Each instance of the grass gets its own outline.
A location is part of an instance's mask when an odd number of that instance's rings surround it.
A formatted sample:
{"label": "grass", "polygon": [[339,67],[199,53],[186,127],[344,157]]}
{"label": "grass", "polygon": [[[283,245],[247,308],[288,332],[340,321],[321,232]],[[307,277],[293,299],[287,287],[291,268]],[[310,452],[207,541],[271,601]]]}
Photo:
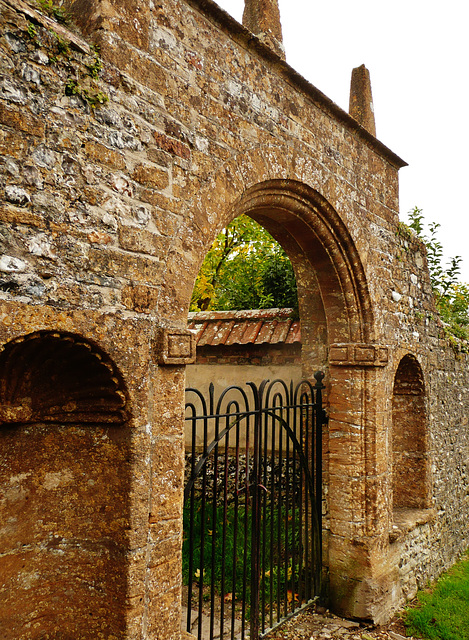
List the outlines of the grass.
{"label": "grass", "polygon": [[438,580],[432,588],[420,592],[417,597],[418,603],[416,607],[406,611],[404,620],[406,625],[408,634],[417,637],[432,640],[469,640],[469,551],[463,558]]}

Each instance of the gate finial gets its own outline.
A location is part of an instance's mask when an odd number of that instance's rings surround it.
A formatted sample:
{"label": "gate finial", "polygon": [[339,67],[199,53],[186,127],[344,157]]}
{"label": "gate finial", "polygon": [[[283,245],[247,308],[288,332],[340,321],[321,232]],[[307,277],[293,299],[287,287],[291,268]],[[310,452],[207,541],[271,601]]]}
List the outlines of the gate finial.
{"label": "gate finial", "polygon": [[349,111],[350,115],[372,135],[376,136],[376,131],[370,77],[369,70],[362,64],[361,66],[353,69],[352,72],[350,94]]}
{"label": "gate finial", "polygon": [[245,6],[243,16],[243,25],[246,27],[283,59],[285,59],[285,53],[283,41],[278,0],[245,0]]}

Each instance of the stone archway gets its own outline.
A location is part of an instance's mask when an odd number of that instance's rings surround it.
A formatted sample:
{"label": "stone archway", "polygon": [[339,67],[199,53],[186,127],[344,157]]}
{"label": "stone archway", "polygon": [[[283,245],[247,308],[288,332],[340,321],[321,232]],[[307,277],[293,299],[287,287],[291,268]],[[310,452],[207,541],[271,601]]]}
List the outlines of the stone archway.
{"label": "stone archway", "polygon": [[[373,333],[373,320],[364,271],[350,234],[332,206],[316,191],[301,182],[290,180],[271,180],[249,188],[232,208],[235,216],[246,213],[263,225],[281,242],[293,263],[301,293],[302,304],[305,310],[303,321],[308,314],[318,324],[327,323],[328,344],[347,342],[366,342]],[[321,300],[321,305],[312,303],[314,299]]]}
{"label": "stone archway", "polygon": [[383,602],[376,592],[392,591],[392,582],[387,575],[371,578],[372,562],[369,555],[383,525],[380,521],[379,504],[384,498],[386,487],[385,472],[380,475],[378,456],[380,431],[376,416],[384,414],[383,398],[376,394],[388,357],[387,349],[374,343],[375,331],[373,314],[364,270],[353,240],[344,222],[326,199],[303,183],[287,180],[272,180],[250,187],[233,207],[235,214],[246,213],[263,225],[283,245],[293,264],[297,277],[303,340],[303,367],[306,377],[318,369],[325,370],[328,389],[329,425],[324,448],[327,507],[324,535],[324,561],[329,602],[338,611],[359,617],[379,617]]}
{"label": "stone archway", "polygon": [[194,243],[183,267],[181,251],[169,256],[164,297],[160,298],[162,312],[171,299],[178,301],[171,309],[174,321],[179,314],[181,326],[189,305],[190,293],[204,255],[217,233],[232,219],[242,213],[246,213],[264,226],[284,247],[294,266],[299,290],[301,323],[304,327],[303,363],[306,376],[320,368],[325,369],[330,392],[328,397],[330,421],[325,454],[327,460],[328,524],[324,536],[324,561],[327,577],[329,601],[336,611],[361,618],[384,619],[399,597],[395,584],[397,577],[395,570],[382,563],[374,551],[377,545],[383,545],[388,526],[388,512],[381,507],[386,501],[387,469],[382,444],[385,440],[385,397],[375,391],[384,385],[384,368],[388,360],[388,349],[376,343],[374,319],[364,268],[347,225],[331,204],[315,190],[302,182],[285,178],[265,180],[245,189],[227,209],[223,207],[239,182],[227,181],[226,175],[219,180],[215,178],[207,196],[208,211],[201,213],[203,193],[196,198],[194,215],[180,236],[186,244],[189,237]]}
{"label": "stone archway", "polygon": [[127,391],[119,371],[109,357],[98,347],[76,334],[54,331],[40,331],[12,340],[4,346],[0,356],[0,440],[4,463],[0,468],[2,492],[2,521],[4,525],[0,539],[4,568],[0,613],[9,640],[43,635],[75,637],[83,634],[121,637],[125,634],[128,584],[128,533],[130,517],[130,435]]}

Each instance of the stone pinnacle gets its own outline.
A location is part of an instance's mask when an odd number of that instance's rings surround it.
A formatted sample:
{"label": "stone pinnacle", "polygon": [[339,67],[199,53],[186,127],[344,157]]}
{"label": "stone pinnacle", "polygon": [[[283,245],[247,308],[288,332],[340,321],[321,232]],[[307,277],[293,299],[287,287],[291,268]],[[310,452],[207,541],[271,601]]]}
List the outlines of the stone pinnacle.
{"label": "stone pinnacle", "polygon": [[369,70],[363,64],[361,66],[353,69],[352,72],[350,94],[349,111],[350,115],[372,135],[376,136],[376,131],[372,95]]}
{"label": "stone pinnacle", "polygon": [[245,6],[243,16],[243,25],[246,27],[283,59],[285,59],[285,53],[283,43],[280,15],[278,0],[245,0]]}

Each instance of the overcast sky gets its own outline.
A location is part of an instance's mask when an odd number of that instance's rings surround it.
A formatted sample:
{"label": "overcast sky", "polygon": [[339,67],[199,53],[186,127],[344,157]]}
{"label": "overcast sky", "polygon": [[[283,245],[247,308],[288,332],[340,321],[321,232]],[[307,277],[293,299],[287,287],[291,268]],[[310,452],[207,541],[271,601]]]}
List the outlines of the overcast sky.
{"label": "overcast sky", "polygon": [[[279,0],[287,62],[342,108],[348,111],[351,68],[364,64],[370,69],[377,133],[377,137],[410,165],[400,170],[400,218],[406,222],[408,211],[415,206],[422,208],[426,221],[441,223],[439,235],[447,257],[459,255],[463,258],[461,279],[469,283],[469,198],[465,197],[469,186],[469,45],[467,3],[463,0],[450,0],[440,3],[417,0],[394,0],[390,3],[371,0]],[[241,22],[244,0],[217,0],[219,5]]]}

